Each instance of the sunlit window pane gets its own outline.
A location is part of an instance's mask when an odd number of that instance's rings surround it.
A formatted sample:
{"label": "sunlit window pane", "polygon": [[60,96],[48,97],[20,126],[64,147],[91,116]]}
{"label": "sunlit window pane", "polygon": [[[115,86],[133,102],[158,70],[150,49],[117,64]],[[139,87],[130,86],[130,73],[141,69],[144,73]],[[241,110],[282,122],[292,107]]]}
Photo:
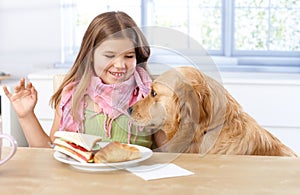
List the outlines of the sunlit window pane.
{"label": "sunlit window pane", "polygon": [[192,6],[190,10],[190,36],[199,42],[202,46],[208,50],[221,50],[222,44],[222,16],[221,7],[218,6],[214,7],[204,7],[200,5],[197,7]]}
{"label": "sunlit window pane", "polygon": [[[206,0],[202,1],[188,0],[151,0],[153,9],[150,13],[151,16],[148,23],[150,25],[166,27],[181,31],[189,36],[195,40],[200,44],[207,50],[221,50],[222,46],[222,1],[218,0]],[[185,47],[189,48],[189,43],[187,43]]]}
{"label": "sunlit window pane", "polygon": [[268,7],[269,3],[269,0],[235,0],[234,2],[236,7],[243,8],[243,7],[246,8],[257,8]]}
{"label": "sunlit window pane", "polygon": [[280,1],[283,3],[279,4],[278,2],[271,7],[270,12],[270,21],[271,25],[270,30],[270,50],[281,51],[300,51],[300,4],[298,8],[295,2],[300,2],[300,1],[294,1],[294,4],[292,3],[293,1]]}
{"label": "sunlit window pane", "polygon": [[268,14],[267,9],[263,8],[257,9],[259,8],[241,8],[236,8],[235,15],[235,50],[264,50],[268,49],[268,44],[267,46],[268,38]]}
{"label": "sunlit window pane", "polygon": [[251,1],[245,0],[235,1],[234,18],[234,47],[236,51],[242,50],[257,51],[265,51],[269,52],[276,51],[292,52],[296,51],[300,51],[300,0],[255,0]]}
{"label": "sunlit window pane", "polygon": [[170,0],[165,1],[157,0],[153,0],[152,7],[153,5],[153,11],[151,11],[150,22],[147,23],[151,26],[159,26],[172,28],[181,31],[185,33],[187,33],[187,19],[188,15],[187,10],[187,1],[178,0],[174,0],[170,1]]}

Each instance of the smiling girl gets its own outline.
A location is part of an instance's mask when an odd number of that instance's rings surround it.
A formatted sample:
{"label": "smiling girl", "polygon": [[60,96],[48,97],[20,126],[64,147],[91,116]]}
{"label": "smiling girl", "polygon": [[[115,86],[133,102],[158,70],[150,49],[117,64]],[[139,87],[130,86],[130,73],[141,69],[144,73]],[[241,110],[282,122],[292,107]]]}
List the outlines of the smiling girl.
{"label": "smiling girl", "polygon": [[74,64],[66,75],[63,82],[51,98],[51,102],[55,110],[55,116],[49,137],[42,128],[34,112],[34,108],[37,101],[37,93],[34,87],[30,82],[25,86],[25,81],[22,77],[19,84],[15,87],[14,94],[10,93],[5,86],[3,88],[5,93],[10,100],[16,112],[25,135],[28,142],[31,147],[49,147],[49,142],[53,144],[54,138],[54,133],[59,130],[64,131],[71,131],[101,136],[103,141],[116,141],[127,143],[142,145],[147,147],[151,147],[152,143],[151,135],[144,134],[136,127],[131,124],[126,114],[126,110],[137,101],[149,94],[151,79],[146,68],[146,64],[150,54],[150,49],[145,37],[131,17],[123,12],[106,12],[95,17],[87,29],[85,34],[77,57]]}

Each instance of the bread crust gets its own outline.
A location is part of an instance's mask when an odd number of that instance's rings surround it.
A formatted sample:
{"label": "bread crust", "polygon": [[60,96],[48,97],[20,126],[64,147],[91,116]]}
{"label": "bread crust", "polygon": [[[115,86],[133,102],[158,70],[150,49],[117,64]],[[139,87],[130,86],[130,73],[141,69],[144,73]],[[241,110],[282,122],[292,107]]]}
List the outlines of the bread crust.
{"label": "bread crust", "polygon": [[99,151],[95,153],[94,158],[94,162],[97,163],[110,163],[127,161],[136,159],[141,158],[140,152],[139,149],[133,146],[126,144],[125,144],[118,142],[111,142],[104,147],[99,150]]}

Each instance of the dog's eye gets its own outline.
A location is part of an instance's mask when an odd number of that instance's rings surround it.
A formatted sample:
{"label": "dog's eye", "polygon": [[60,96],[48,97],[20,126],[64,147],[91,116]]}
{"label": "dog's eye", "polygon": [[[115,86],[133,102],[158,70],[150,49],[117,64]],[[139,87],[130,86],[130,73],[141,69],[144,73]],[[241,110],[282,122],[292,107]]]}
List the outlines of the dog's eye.
{"label": "dog's eye", "polygon": [[152,90],[151,91],[151,96],[154,97],[157,95],[156,91]]}

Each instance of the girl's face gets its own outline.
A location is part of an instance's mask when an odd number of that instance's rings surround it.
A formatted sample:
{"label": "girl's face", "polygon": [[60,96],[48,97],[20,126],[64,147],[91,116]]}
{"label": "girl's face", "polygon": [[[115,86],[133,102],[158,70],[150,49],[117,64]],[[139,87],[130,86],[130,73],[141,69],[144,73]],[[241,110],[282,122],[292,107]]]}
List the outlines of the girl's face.
{"label": "girl's face", "polygon": [[103,83],[108,84],[114,84],[119,83],[125,81],[130,78],[134,71],[136,67],[136,55],[134,45],[129,39],[123,38],[125,39],[115,39],[107,40],[97,47],[94,53],[94,69],[97,76],[101,78]]}

